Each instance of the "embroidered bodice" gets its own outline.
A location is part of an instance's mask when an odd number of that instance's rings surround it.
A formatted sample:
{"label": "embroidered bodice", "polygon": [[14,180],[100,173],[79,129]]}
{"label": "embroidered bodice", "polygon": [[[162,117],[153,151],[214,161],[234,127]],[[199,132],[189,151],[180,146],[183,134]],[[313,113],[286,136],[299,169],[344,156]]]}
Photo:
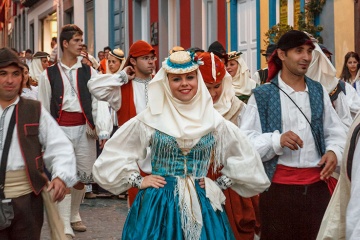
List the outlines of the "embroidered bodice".
{"label": "embroidered bodice", "polygon": [[181,149],[178,144],[175,138],[159,131],[156,130],[151,141],[151,156],[152,174],[164,176],[177,176],[184,177],[188,175],[195,177],[201,177],[206,176],[210,160],[215,144],[215,140],[213,134],[209,133],[201,138],[196,144],[195,146],[190,149]]}

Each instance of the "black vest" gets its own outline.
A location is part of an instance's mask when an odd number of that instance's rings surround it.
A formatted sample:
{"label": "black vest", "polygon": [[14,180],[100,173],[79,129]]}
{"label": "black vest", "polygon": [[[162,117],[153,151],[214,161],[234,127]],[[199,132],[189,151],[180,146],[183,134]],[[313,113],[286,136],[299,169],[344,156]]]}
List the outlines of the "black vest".
{"label": "black vest", "polygon": [[19,102],[16,106],[14,110],[16,113],[16,124],[18,135],[18,139],[22,155],[25,161],[26,171],[27,177],[34,193],[38,195],[45,186],[47,181],[43,174],[44,171],[44,167],[42,155],[42,147],[39,141],[39,123],[41,111],[41,106],[40,102],[33,100],[22,98],[21,97]]}
{"label": "black vest", "polygon": [[[91,128],[94,129],[95,125],[93,120],[92,111],[92,102],[91,95],[87,87],[87,84],[91,77],[91,70],[89,66],[82,64],[82,67],[77,69],[77,77],[76,81],[77,85],[79,102],[86,119]],[[51,88],[50,114],[59,122],[59,116],[61,115],[62,107],[62,103],[64,92],[64,86],[63,81],[59,67],[59,64],[55,64],[52,66],[47,68],[47,73]]]}

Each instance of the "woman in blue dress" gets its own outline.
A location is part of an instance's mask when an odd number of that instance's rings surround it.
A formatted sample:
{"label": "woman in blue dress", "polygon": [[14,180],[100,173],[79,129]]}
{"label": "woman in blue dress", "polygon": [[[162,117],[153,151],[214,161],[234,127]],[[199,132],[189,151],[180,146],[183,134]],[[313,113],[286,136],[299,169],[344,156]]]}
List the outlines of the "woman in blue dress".
{"label": "woman in blue dress", "polygon": [[[250,144],[244,134],[233,124],[224,119],[213,107],[212,100],[204,83],[198,67],[202,62],[185,50],[171,54],[163,63],[161,68],[149,85],[147,109],[123,125],[106,144],[93,169],[94,180],[102,187],[116,194],[123,192],[133,186],[137,186],[140,190],[128,214],[123,230],[122,239],[235,239],[223,208],[225,197],[221,190],[230,187],[243,197],[250,197],[262,192],[270,185],[269,181],[264,171],[260,157]],[[214,182],[206,177],[210,164],[214,164],[215,168],[222,167],[222,176]],[[139,167],[151,175],[144,177],[139,175]],[[150,159],[145,157],[150,151]]]}

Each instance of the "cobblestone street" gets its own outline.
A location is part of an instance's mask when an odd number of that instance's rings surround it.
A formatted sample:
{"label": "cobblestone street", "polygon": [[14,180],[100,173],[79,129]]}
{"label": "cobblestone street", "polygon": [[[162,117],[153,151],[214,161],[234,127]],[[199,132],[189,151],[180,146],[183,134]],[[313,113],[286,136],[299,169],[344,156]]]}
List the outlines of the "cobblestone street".
{"label": "cobblestone street", "polygon": [[[85,199],[81,206],[80,212],[84,225],[88,227],[86,232],[75,232],[75,236],[74,240],[96,239],[107,240],[117,240],[121,239],[122,230],[124,223],[126,219],[127,210],[127,201],[119,199],[107,197],[98,198],[94,199]],[[51,240],[50,236],[47,222],[45,217],[43,229],[41,237],[42,240]]]}

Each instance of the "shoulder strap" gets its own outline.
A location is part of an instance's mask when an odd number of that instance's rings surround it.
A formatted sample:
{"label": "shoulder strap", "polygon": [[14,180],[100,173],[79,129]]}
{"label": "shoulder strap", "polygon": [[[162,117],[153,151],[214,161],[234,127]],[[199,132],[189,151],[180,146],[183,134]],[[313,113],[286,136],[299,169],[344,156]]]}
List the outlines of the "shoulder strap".
{"label": "shoulder strap", "polygon": [[0,174],[0,199],[5,199],[4,191],[5,183],[5,178],[7,162],[9,150],[11,143],[13,132],[15,124],[15,115],[16,109],[14,108],[10,121],[8,129],[4,146],[1,159]]}

